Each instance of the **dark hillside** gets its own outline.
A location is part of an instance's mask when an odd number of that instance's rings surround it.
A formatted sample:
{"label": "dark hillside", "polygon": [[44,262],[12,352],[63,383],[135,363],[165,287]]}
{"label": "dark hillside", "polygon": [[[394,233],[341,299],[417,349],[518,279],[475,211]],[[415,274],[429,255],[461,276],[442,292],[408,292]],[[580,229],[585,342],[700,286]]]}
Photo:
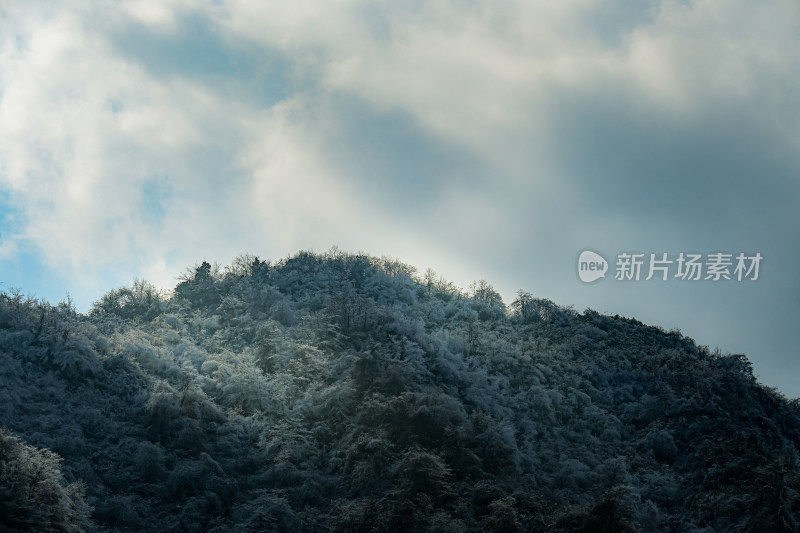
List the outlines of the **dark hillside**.
{"label": "dark hillside", "polygon": [[400,261],[334,252],[321,255],[304,252],[273,264],[247,255],[223,271],[204,263],[193,269],[168,297],[144,282],[107,293],[85,317],[66,304],[54,306],[9,293],[0,296],[0,527],[10,530],[63,531],[617,531],[673,532],[712,531],[797,531],[800,520],[800,405],[757,383],[746,356],[715,353],[678,333],[587,310],[582,314],[522,291],[508,309],[492,286],[480,280],[466,293],[428,271],[423,277]]}

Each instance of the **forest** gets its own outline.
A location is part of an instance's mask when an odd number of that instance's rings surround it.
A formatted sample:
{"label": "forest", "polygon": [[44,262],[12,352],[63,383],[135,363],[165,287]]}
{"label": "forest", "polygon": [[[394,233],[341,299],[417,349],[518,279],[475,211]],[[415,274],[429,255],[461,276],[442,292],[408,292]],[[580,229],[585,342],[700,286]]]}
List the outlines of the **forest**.
{"label": "forest", "polygon": [[108,292],[83,315],[68,300],[54,305],[9,290],[0,294],[0,529],[5,531],[348,532],[796,532],[800,527],[800,402],[758,382],[746,355],[719,353],[683,335],[628,318],[572,309],[522,290],[508,306],[491,284],[481,279],[465,291],[429,269],[424,274],[396,259],[333,250],[324,253],[302,252],[274,262],[243,254],[226,268],[204,262],[189,269],[169,294],[142,280]]}

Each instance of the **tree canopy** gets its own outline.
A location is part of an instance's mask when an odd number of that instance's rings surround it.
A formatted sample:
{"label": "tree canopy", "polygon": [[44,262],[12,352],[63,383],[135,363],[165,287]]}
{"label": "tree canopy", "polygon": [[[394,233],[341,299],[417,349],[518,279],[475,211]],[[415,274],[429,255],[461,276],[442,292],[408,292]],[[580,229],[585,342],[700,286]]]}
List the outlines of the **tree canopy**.
{"label": "tree canopy", "polygon": [[465,292],[430,270],[422,274],[399,260],[333,251],[323,254],[302,252],[275,262],[244,255],[225,269],[201,262],[167,295],[144,281],[108,292],[84,317],[67,304],[55,306],[13,293],[0,293],[0,529],[48,531],[653,531],[797,531],[800,518],[800,404],[757,382],[745,355],[714,352],[677,332],[587,310],[581,313],[521,290],[507,309],[498,292],[482,279]]}

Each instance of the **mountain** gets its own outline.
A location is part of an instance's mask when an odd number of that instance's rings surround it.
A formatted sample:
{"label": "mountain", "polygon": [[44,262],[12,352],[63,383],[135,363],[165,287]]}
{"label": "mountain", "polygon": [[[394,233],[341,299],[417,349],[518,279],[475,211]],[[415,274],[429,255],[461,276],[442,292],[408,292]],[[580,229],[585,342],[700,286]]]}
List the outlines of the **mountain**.
{"label": "mountain", "polygon": [[83,316],[66,301],[54,306],[10,292],[0,295],[0,525],[11,531],[249,531],[628,532],[797,531],[800,520],[800,403],[756,382],[746,356],[712,352],[682,334],[589,310],[579,313],[522,291],[508,309],[490,284],[480,280],[467,294],[430,270],[423,275],[398,260],[332,252],[299,254],[273,263],[245,255],[223,270],[204,263],[189,271],[171,294],[162,294],[145,281],[108,292]]}

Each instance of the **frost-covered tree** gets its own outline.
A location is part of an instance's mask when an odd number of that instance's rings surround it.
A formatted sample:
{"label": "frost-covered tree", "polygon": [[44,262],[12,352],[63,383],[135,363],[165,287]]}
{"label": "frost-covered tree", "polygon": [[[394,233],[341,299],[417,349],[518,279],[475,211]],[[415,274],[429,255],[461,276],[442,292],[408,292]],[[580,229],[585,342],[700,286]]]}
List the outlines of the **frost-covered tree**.
{"label": "frost-covered tree", "polygon": [[156,286],[144,280],[134,280],[133,286],[111,290],[94,303],[90,311],[90,315],[112,314],[127,319],[138,319],[146,321],[152,320],[162,311],[163,303],[163,296]]}
{"label": "frost-covered tree", "polygon": [[745,356],[713,352],[675,331],[668,332],[633,319],[572,310],[520,290],[507,315],[501,298],[488,282],[477,282],[467,294],[431,271],[419,278],[399,260],[333,251],[321,255],[305,251],[272,263],[244,255],[223,272],[205,262],[191,269],[172,294],[156,294],[144,284],[109,292],[86,317],[67,304],[51,305],[13,293],[0,293],[0,426],[0,521],[6,529],[129,531],[654,531],[795,531],[799,522],[797,460],[800,432],[799,404],[758,383]]}
{"label": "frost-covered tree", "polygon": [[90,513],[91,509],[84,499],[84,484],[80,481],[66,484],[60,469],[61,457],[46,449],[40,449],[27,445],[4,429],[0,428],[0,525],[4,530],[15,531],[55,531],[78,532],[83,531],[90,526]]}

